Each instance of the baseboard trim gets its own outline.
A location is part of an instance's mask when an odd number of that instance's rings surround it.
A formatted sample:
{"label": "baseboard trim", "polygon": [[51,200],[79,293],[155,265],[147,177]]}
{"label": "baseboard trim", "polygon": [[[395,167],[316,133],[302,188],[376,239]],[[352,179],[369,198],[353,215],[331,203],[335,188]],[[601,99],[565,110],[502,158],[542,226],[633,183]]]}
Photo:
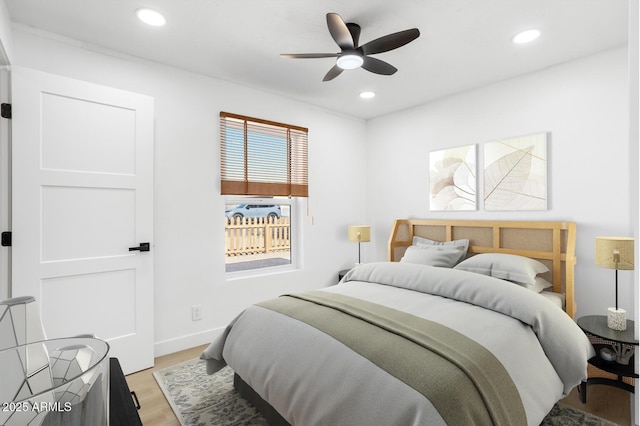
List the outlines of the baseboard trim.
{"label": "baseboard trim", "polygon": [[205,344],[211,343],[216,338],[224,332],[225,327],[215,328],[217,329],[206,330],[201,332],[162,341],[154,343],[154,356],[157,357],[170,354]]}

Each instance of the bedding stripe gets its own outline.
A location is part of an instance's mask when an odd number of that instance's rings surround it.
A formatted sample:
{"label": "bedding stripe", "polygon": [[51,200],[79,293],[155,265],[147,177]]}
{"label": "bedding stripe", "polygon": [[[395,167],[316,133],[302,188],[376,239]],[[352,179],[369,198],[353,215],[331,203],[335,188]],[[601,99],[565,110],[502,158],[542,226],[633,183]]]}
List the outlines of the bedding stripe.
{"label": "bedding stripe", "polygon": [[393,309],[352,297],[320,291],[312,291],[303,293],[287,295],[260,303],[258,305],[304,322],[332,336],[398,379],[410,386],[430,400],[447,424],[456,425],[492,424],[497,425],[518,425],[527,423],[525,411],[516,387],[504,367],[490,351],[471,339],[443,325]]}

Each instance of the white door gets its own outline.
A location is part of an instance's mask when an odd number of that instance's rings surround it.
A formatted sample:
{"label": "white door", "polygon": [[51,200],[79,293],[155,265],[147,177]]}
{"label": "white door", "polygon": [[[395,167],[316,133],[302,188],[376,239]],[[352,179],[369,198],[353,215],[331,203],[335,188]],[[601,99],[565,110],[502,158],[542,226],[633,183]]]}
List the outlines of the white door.
{"label": "white door", "polygon": [[[24,68],[12,68],[12,296],[34,295],[40,304],[42,321],[48,338],[64,337],[90,333],[110,343],[110,356],[118,357],[126,374],[153,366],[153,101],[150,97]],[[129,250],[151,242],[151,251]]]}

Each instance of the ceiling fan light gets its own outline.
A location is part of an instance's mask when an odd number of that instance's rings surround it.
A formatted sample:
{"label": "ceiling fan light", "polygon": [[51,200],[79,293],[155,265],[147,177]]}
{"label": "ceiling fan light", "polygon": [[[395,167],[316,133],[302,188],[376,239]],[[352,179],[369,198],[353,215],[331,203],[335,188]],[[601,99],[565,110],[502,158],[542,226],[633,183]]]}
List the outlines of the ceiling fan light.
{"label": "ceiling fan light", "polygon": [[339,67],[347,70],[359,68],[363,64],[363,60],[362,56],[355,54],[347,54],[339,57],[336,62]]}
{"label": "ceiling fan light", "polygon": [[160,13],[154,10],[145,8],[140,9],[136,10],[136,14],[139,19],[143,22],[149,25],[154,26],[162,26],[166,24],[166,20],[164,16]]}
{"label": "ceiling fan light", "polygon": [[519,44],[528,43],[538,38],[541,34],[539,30],[535,29],[531,29],[519,33],[515,35],[512,39],[513,43]]}

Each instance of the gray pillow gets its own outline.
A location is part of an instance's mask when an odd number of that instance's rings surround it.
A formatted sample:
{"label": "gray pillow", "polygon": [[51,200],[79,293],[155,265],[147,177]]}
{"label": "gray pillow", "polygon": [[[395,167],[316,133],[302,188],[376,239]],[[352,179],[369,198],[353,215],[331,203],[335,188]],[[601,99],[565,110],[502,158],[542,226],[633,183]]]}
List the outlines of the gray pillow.
{"label": "gray pillow", "polygon": [[469,243],[469,239],[463,239],[444,242],[440,242],[417,236],[414,236],[412,242],[413,246],[434,246],[441,247],[454,248],[459,250],[459,258],[450,266],[453,266],[465,258],[468,249]]}
{"label": "gray pillow", "polygon": [[438,267],[452,268],[457,263],[460,258],[461,248],[457,247],[448,247],[432,245],[418,246],[413,245],[407,248],[404,255],[400,261],[404,263],[414,263]]}
{"label": "gray pillow", "polygon": [[536,277],[539,273],[544,273],[549,271],[547,267],[539,261],[525,257],[516,255],[496,253],[485,253],[476,255],[469,258],[456,265],[455,269],[478,273],[522,284],[527,284],[534,285]]}

